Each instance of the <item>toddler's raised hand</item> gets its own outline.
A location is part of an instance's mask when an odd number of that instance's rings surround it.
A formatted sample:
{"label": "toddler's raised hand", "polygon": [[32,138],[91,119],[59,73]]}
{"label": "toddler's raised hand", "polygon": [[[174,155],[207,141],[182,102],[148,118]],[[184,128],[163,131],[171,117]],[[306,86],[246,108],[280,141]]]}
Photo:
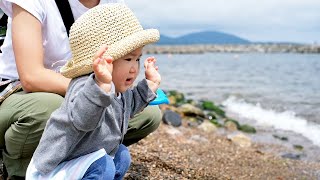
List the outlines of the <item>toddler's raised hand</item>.
{"label": "toddler's raised hand", "polygon": [[159,87],[161,80],[161,76],[159,72],[158,71],[158,66],[155,65],[156,61],[157,60],[153,57],[149,57],[145,60],[144,64],[145,70],[145,75],[146,79],[152,82],[153,83],[150,88],[155,92],[158,87]]}
{"label": "toddler's raised hand", "polygon": [[107,46],[104,45],[98,50],[94,57],[93,68],[93,70],[95,74],[95,80],[100,87],[107,91],[110,91],[109,87],[111,88],[113,66],[112,61],[113,63],[113,59],[110,57],[104,58],[103,55],[106,51],[107,50]]}

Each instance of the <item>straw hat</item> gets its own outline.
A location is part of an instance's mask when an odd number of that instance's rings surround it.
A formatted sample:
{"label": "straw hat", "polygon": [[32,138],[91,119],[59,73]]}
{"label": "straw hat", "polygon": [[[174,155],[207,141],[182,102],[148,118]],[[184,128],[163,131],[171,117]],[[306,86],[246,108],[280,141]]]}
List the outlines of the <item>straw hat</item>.
{"label": "straw hat", "polygon": [[148,44],[158,41],[160,37],[159,31],[155,29],[143,29],[138,20],[130,9],[126,5],[114,3],[115,4],[109,4],[99,5],[87,11],[86,13],[79,17],[71,27],[69,36],[72,55],[72,59],[67,62],[60,70],[61,74],[69,78],[73,78],[93,72],[92,66],[93,62],[93,56],[103,44],[107,44],[108,49],[104,55],[105,57],[109,55],[115,60],[116,60],[122,57],[136,49]]}

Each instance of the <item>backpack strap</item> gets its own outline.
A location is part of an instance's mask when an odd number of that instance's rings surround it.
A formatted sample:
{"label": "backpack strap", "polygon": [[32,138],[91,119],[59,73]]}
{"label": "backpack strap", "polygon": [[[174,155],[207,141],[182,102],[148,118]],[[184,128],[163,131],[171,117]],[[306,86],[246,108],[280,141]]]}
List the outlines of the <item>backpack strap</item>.
{"label": "backpack strap", "polygon": [[0,20],[0,27],[6,27],[7,26],[7,22],[8,16],[5,14],[4,13]]}
{"label": "backpack strap", "polygon": [[67,35],[69,36],[69,32],[72,24],[73,24],[75,20],[74,19],[70,5],[68,0],[55,0],[56,3],[58,7],[59,11],[64,23],[65,27],[67,31]]}
{"label": "backpack strap", "polygon": [[[5,37],[6,34],[5,34],[7,27],[7,22],[8,16],[5,14],[4,13],[0,20],[0,32],[1,30],[0,35],[0,45],[1,47],[4,41]],[[0,48],[0,52],[1,54],[1,50]]]}

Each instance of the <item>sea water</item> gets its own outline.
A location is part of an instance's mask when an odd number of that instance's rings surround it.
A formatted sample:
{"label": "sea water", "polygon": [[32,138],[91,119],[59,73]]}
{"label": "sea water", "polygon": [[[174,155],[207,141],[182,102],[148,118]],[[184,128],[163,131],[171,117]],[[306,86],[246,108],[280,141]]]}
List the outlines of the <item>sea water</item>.
{"label": "sea water", "polygon": [[[188,98],[198,100],[204,99],[213,101],[218,104],[223,105],[226,111],[248,121],[254,125],[263,128],[269,128],[295,134],[301,136],[314,145],[320,147],[320,54],[297,54],[283,53],[279,54],[249,53],[238,54],[232,53],[206,53],[202,54],[181,54],[177,55],[165,54],[151,55],[156,57],[160,72],[162,76],[161,88],[165,90],[177,90],[184,93]],[[150,55],[145,55],[142,59],[146,57]]]}

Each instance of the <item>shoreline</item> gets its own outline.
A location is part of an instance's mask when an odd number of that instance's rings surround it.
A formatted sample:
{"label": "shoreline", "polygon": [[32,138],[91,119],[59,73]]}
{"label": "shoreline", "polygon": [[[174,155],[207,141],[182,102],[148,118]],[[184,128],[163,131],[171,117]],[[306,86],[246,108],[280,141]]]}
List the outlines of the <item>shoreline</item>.
{"label": "shoreline", "polygon": [[[194,126],[199,127],[208,122],[215,127],[217,133],[226,137],[242,134],[247,138],[250,143],[260,143],[265,145],[265,151],[275,154],[280,157],[303,161],[320,163],[320,156],[316,156],[320,153],[320,146],[315,144],[312,140],[294,131],[278,129],[272,126],[260,124],[255,119],[249,119],[229,110],[224,106],[216,103],[210,100],[200,100],[188,99],[183,93],[174,90],[165,92],[169,99],[170,105],[161,105],[161,107],[163,114],[167,109],[181,115],[181,121],[187,121],[190,127]],[[273,146],[277,146],[280,148],[274,149],[267,149],[268,145]]]}
{"label": "shoreline", "polygon": [[144,52],[148,54],[190,54],[213,53],[217,53],[221,52],[230,53],[254,53],[252,52],[259,53],[311,53],[320,54],[320,45],[316,44],[195,44],[193,45],[149,45],[144,48]]}
{"label": "shoreline", "polygon": [[[241,123],[247,123],[253,126],[257,129],[257,133],[253,134],[247,134],[255,144],[256,143],[264,144],[266,148],[263,149],[280,157],[283,156],[287,156],[291,158],[300,161],[313,162],[320,163],[320,156],[318,155],[320,152],[320,146],[316,145],[309,139],[300,134],[296,133],[296,132],[277,129],[273,127],[260,126],[251,120],[241,117],[235,113],[227,112],[228,116],[237,120]],[[279,147],[275,149],[268,149],[268,145]]]}

